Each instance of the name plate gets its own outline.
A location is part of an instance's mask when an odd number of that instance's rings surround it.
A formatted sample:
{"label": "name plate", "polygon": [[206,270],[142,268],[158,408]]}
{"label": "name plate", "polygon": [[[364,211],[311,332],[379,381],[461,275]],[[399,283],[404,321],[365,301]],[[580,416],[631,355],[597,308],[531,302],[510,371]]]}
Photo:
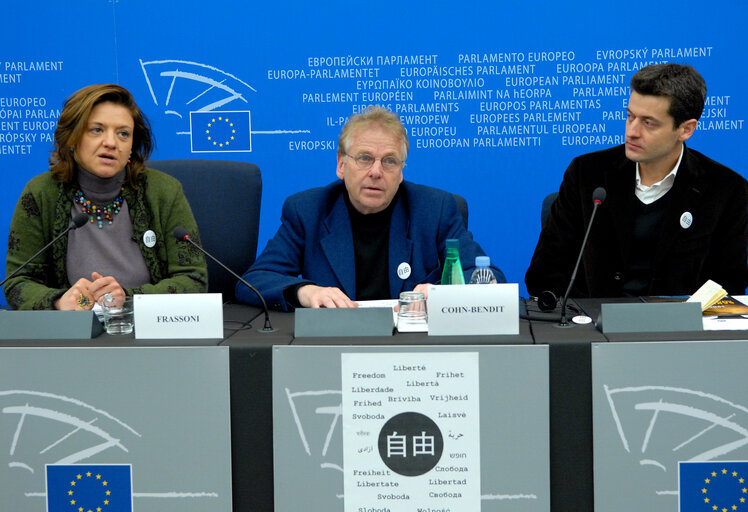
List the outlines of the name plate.
{"label": "name plate", "polygon": [[294,315],[295,325],[294,336],[298,338],[307,337],[350,337],[373,336],[392,336],[394,325],[392,307],[360,307],[358,308],[297,308]]}
{"label": "name plate", "polygon": [[25,339],[91,339],[102,333],[103,327],[92,311],[68,311],[47,310],[43,311],[0,311],[0,339],[4,340]]}
{"label": "name plate", "polygon": [[223,339],[223,319],[222,294],[218,293],[199,294],[142,294],[134,296],[134,313],[135,339]]}
{"label": "name plate", "polygon": [[597,326],[605,333],[663,332],[674,331],[699,331],[703,330],[701,306],[700,302],[681,302],[679,303],[618,303],[602,304]]}
{"label": "name plate", "polygon": [[519,299],[517,282],[505,284],[461,285],[437,285],[429,287],[427,304],[428,314],[428,335],[519,335]]}

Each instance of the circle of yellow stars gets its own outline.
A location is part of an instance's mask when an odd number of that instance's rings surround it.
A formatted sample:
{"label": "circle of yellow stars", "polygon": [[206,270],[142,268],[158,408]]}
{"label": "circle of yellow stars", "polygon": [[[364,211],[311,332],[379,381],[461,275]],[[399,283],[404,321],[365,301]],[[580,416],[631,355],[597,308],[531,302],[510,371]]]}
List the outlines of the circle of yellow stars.
{"label": "circle of yellow stars", "polygon": [[[736,483],[740,489],[740,496],[739,501],[740,505],[745,505],[748,494],[748,487],[746,487],[744,477],[740,476],[737,471],[730,472],[726,469],[722,468],[719,472],[713,470],[708,477],[704,479],[705,486],[701,489],[701,493],[705,495],[704,500],[704,504],[711,504],[711,510],[719,512],[730,512],[739,510],[738,505],[732,503],[729,507],[715,504],[713,504],[711,499],[708,495],[709,490],[708,488],[709,484],[714,483],[715,479],[719,478],[724,476],[734,478]],[[742,506],[740,510],[746,510]]]}
{"label": "circle of yellow stars", "polygon": [[[220,116],[217,118],[212,118],[210,123],[208,123],[208,129],[206,129],[207,139],[212,142],[212,145],[220,147],[229,146],[230,142],[234,140],[236,131],[233,123],[226,117]],[[229,137],[223,141],[214,140],[213,136],[211,133],[211,129],[216,125],[217,131],[221,131],[221,122],[231,130]]]}
{"label": "circle of yellow stars", "polygon": [[[93,477],[93,473],[87,472],[85,475],[81,474],[76,475],[76,478],[70,482],[70,488],[68,491],[68,495],[70,498],[70,505],[74,507],[78,505],[77,512],[104,512],[101,506],[95,508],[89,508],[87,509],[81,506],[77,502],[75,498],[75,486],[85,478],[86,479]],[[100,482],[102,487],[105,488],[109,485],[107,480],[102,480],[102,477],[99,473],[94,476],[95,480]],[[105,498],[102,503],[104,506],[109,505],[109,498],[111,494],[111,490],[106,489],[104,494]]]}

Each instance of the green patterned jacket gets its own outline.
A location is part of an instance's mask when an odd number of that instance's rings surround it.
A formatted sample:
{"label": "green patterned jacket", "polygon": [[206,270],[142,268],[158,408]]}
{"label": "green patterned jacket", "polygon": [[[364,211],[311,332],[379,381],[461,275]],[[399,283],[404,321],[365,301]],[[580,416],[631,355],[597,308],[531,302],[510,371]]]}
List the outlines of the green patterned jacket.
{"label": "green patterned jacket", "polygon": [[[126,185],[122,194],[128,206],[136,239],[150,273],[151,283],[125,290],[128,295],[139,293],[191,293],[207,291],[207,268],[203,255],[190,245],[176,240],[171,232],[177,226],[182,226],[192,234],[192,238],[199,244],[197,226],[180,183],[174,178],[159,171],[148,169],[139,178],[137,190]],[[31,179],[24,188],[13,215],[10,228],[5,275],[9,275],[18,267],[68,226],[77,183],[62,184],[55,179],[49,171]],[[67,235],[25,267],[18,275],[5,284],[5,295],[9,305],[15,309],[53,309],[53,304],[70,286],[66,273]],[[145,247],[142,236],[149,229],[156,233],[156,245],[152,248]]]}

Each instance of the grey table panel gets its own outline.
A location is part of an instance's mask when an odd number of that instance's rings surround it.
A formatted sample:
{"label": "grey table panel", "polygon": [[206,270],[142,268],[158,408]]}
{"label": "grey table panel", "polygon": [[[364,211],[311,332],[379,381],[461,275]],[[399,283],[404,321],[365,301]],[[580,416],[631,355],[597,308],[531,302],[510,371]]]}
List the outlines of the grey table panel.
{"label": "grey table panel", "polygon": [[[343,467],[342,427],[330,421],[331,415],[317,412],[320,408],[339,407],[341,398],[341,353],[391,353],[395,359],[398,352],[478,352],[480,381],[481,489],[483,511],[550,511],[548,464],[548,348],[541,346],[469,346],[373,346],[360,344],[356,346],[304,346],[274,347],[273,376],[275,479],[275,511],[280,512],[303,510],[343,511],[343,473],[333,467]],[[307,440],[308,453],[302,440]],[[294,408],[289,402],[293,398]]]}
{"label": "grey table panel", "polygon": [[712,341],[697,342],[601,343],[592,345],[595,503],[598,509],[613,512],[631,511],[631,501],[634,496],[639,510],[678,510],[678,461],[699,460],[748,460],[748,374],[745,369],[748,358],[748,342]]}
{"label": "grey table panel", "polygon": [[230,511],[232,506],[228,371],[229,354],[227,349],[219,347],[105,347],[43,348],[0,347],[0,447],[0,493],[3,497],[3,510],[35,512],[46,509],[45,464],[132,464],[132,484],[134,509],[145,512]]}

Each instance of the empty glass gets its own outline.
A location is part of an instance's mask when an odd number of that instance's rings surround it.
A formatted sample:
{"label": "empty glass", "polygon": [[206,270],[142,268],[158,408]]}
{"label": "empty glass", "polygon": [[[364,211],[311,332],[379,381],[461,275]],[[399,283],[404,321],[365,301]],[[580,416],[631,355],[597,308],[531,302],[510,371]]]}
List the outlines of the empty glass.
{"label": "empty glass", "polygon": [[400,293],[398,304],[397,327],[399,331],[425,331],[427,324],[427,312],[425,294],[422,292],[409,291]]}
{"label": "empty glass", "polygon": [[113,296],[110,294],[105,294],[101,301],[105,329],[108,334],[116,335],[129,334],[133,332],[133,301],[132,297],[122,296]]}

